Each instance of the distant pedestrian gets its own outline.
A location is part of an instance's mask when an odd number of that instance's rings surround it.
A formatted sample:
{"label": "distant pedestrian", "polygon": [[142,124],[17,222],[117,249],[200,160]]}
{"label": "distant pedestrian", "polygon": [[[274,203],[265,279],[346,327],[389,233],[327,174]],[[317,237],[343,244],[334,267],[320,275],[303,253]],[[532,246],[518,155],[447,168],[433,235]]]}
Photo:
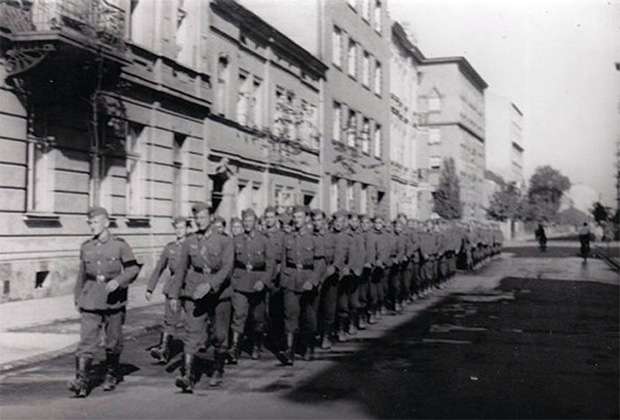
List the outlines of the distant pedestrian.
{"label": "distant pedestrian", "polygon": [[588,223],[584,222],[582,226],[579,230],[579,238],[581,246],[580,247],[581,255],[585,264],[590,252],[590,242],[592,238],[592,234],[589,227]]}
{"label": "distant pedestrian", "polygon": [[535,236],[539,244],[540,250],[543,252],[547,251],[546,250],[547,239],[544,227],[543,227],[542,223],[539,223],[537,228],[535,231]]}

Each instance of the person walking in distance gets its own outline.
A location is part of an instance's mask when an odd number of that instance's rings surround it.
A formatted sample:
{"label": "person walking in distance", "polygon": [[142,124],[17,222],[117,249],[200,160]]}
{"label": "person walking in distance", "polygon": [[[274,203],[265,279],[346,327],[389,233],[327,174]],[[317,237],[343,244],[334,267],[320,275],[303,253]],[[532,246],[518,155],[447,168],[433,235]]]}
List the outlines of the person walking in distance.
{"label": "person walking in distance", "polygon": [[80,339],[76,353],[76,378],[69,383],[69,388],[78,398],[86,397],[90,391],[89,370],[99,343],[98,339],[100,328],[105,328],[106,372],[103,387],[104,392],[114,390],[119,379],[119,360],[123,346],[122,328],[125,318],[128,287],[136,278],[140,270],[139,266],[131,248],[124,240],[111,234],[109,230],[110,221],[107,210],[102,207],[92,207],[88,213],[88,223],[93,237],[81,244],[78,276],[74,290],[74,303],[80,314]]}

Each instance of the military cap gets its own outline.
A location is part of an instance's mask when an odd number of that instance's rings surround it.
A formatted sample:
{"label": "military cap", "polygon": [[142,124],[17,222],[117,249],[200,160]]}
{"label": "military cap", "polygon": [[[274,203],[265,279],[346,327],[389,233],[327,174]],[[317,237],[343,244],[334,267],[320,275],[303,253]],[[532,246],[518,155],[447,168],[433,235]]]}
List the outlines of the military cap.
{"label": "military cap", "polygon": [[173,218],[172,224],[175,225],[179,224],[180,223],[185,223],[187,222],[187,218],[182,216],[177,216]]}
{"label": "military cap", "polygon": [[104,207],[98,206],[94,206],[89,209],[87,214],[88,218],[91,218],[102,215],[106,217],[108,219],[109,215],[107,211]]}
{"label": "military cap", "polygon": [[273,206],[267,206],[264,211],[264,214],[270,213],[274,213],[277,214],[276,208]]}
{"label": "military cap", "polygon": [[379,220],[384,221],[384,217],[380,214],[377,214],[373,219],[373,221],[375,221]]}
{"label": "military cap", "polygon": [[209,210],[209,207],[207,203],[203,202],[195,202],[192,207],[192,211],[193,213],[197,213],[202,211],[205,210]]}
{"label": "military cap", "polygon": [[353,218],[357,218],[359,219],[360,217],[358,213],[354,212],[349,212],[348,216],[350,220],[351,219]]}
{"label": "military cap", "polygon": [[226,225],[226,221],[225,220],[222,216],[218,215],[213,218],[213,222],[221,222],[224,226]]}
{"label": "military cap", "polygon": [[360,220],[364,220],[366,219],[371,220],[371,217],[368,215],[364,213],[360,213],[358,216]]}
{"label": "military cap", "polygon": [[242,223],[241,219],[240,218],[235,216],[230,219],[230,223],[231,225],[235,223]]}
{"label": "military cap", "polygon": [[333,218],[336,219],[342,217],[348,217],[348,212],[344,210],[337,210],[337,211],[333,213]]}
{"label": "military cap", "polygon": [[295,213],[301,212],[305,214],[307,214],[307,207],[302,205],[295,205],[294,207],[293,205],[292,211],[293,215]]}
{"label": "military cap", "polygon": [[312,209],[311,213],[313,217],[314,216],[318,216],[319,215],[323,217],[324,219],[325,215],[325,212],[323,210],[319,209]]}
{"label": "military cap", "polygon": [[247,216],[251,216],[249,215],[256,217],[256,214],[253,209],[249,208],[245,209],[241,212],[241,217],[244,218]]}

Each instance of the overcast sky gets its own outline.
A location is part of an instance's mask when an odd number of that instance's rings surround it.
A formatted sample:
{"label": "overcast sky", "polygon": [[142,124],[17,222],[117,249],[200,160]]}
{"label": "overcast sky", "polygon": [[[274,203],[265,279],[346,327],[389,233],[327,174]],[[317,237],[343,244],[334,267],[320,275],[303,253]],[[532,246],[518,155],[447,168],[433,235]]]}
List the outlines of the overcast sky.
{"label": "overcast sky", "polygon": [[615,69],[614,62],[620,62],[620,0],[389,0],[388,5],[392,19],[404,22],[416,36],[418,45],[426,56],[464,55],[488,83],[490,92],[510,98],[525,113],[524,132],[526,178],[540,165],[550,164],[569,177],[574,184],[586,184],[601,193],[604,201],[611,206],[615,201],[615,142],[620,139],[620,72]]}

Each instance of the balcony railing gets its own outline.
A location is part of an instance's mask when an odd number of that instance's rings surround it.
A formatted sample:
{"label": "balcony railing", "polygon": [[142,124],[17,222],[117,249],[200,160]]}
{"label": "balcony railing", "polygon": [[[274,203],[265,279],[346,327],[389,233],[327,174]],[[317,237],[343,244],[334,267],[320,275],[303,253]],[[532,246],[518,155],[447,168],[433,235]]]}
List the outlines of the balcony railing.
{"label": "balcony railing", "polygon": [[123,41],[125,34],[125,11],[108,0],[33,0],[35,1],[10,2],[0,3],[0,30],[11,33],[58,31],[68,30],[76,32],[88,38],[96,40],[111,47],[118,48],[123,47]]}

